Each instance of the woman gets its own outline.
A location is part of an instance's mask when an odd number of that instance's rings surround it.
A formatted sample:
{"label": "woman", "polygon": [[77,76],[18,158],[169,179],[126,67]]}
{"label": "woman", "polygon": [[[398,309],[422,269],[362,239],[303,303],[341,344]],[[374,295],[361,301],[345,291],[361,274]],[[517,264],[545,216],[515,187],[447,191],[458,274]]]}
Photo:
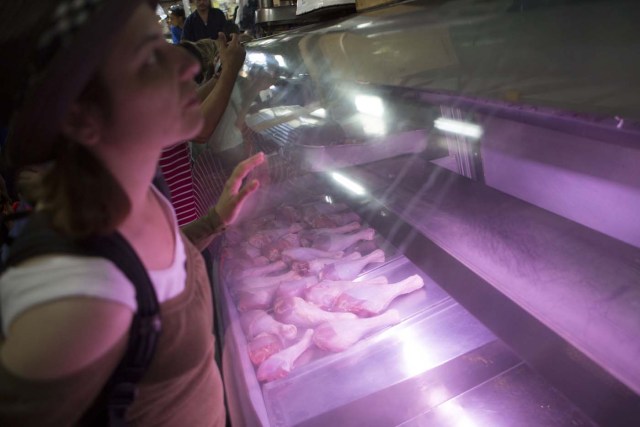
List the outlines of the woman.
{"label": "woman", "polygon": [[[26,19],[0,25],[0,54],[16,59],[2,71],[0,118],[10,120],[9,155],[15,167],[52,161],[39,189],[36,209],[50,217],[53,228],[68,237],[81,238],[117,230],[135,250],[149,274],[160,303],[162,330],[151,365],[138,386],[138,395],[127,413],[127,421],[136,425],[224,425],[225,416],[221,380],[214,362],[211,294],[199,250],[236,218],[246,197],[259,187],[254,179],[242,186],[242,180],[265,159],[261,153],[239,164],[215,207],[180,233],[169,203],[151,184],[162,148],[198,135],[203,122],[193,77],[198,73],[198,64],[185,50],[165,42],[154,11],[155,3],[141,0],[101,0],[73,1],[31,0],[27,2],[1,2],[0,17],[30,16]],[[136,305],[132,284],[112,263],[102,258],[52,254],[34,258],[6,271],[0,280],[0,297],[3,339],[0,343],[0,425],[74,425],[98,395],[125,351],[126,340]]]}

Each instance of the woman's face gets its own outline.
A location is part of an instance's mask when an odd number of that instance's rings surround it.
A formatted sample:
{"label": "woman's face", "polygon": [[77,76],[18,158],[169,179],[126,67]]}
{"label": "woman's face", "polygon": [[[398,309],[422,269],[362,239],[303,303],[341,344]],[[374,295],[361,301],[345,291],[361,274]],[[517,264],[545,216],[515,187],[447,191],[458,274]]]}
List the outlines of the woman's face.
{"label": "woman's face", "polygon": [[108,94],[110,115],[101,123],[99,141],[106,145],[119,145],[130,149],[147,147],[160,148],[190,139],[199,133],[203,120],[193,78],[199,71],[199,64],[183,49],[166,42],[156,16],[148,5],[144,4],[136,9],[115,41],[99,72]]}

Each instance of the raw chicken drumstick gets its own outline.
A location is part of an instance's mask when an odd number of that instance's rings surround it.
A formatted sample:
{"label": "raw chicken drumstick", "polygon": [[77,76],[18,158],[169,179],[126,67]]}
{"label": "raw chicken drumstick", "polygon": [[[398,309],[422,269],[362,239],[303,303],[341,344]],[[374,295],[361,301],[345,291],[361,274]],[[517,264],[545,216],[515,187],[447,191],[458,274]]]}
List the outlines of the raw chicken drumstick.
{"label": "raw chicken drumstick", "polygon": [[399,323],[401,319],[399,313],[395,310],[390,310],[385,313],[378,316],[364,319],[359,318],[343,320],[335,320],[320,324],[315,330],[313,338],[314,343],[320,348],[328,351],[339,352],[345,350],[353,345],[366,335],[376,330]]}
{"label": "raw chicken drumstick", "polygon": [[282,253],[282,259],[287,262],[296,261],[309,261],[313,260],[317,258],[341,258],[344,254],[344,252],[340,251],[329,252],[313,248],[299,247],[297,248],[285,249]]}
{"label": "raw chicken drumstick", "polygon": [[233,251],[230,251],[232,257],[243,256],[247,256],[253,258],[261,256],[260,250],[251,245],[247,242],[244,242],[239,245],[239,247]]}
{"label": "raw chicken drumstick", "polygon": [[362,258],[360,254],[355,252],[340,259],[332,258],[317,258],[313,260],[309,261],[296,261],[291,264],[291,268],[299,274],[304,276],[311,275],[317,275],[325,267],[330,264],[343,261],[349,261],[358,259]]}
{"label": "raw chicken drumstick", "polygon": [[423,287],[424,283],[422,279],[419,275],[413,275],[399,282],[383,285],[369,285],[354,287],[345,291],[337,298],[333,308],[337,311],[356,313],[359,316],[366,317],[375,315],[385,310],[392,301],[397,297],[401,295],[410,293]]}
{"label": "raw chicken drumstick", "polygon": [[373,240],[375,236],[375,230],[368,228],[349,234],[335,234],[327,233],[318,235],[314,240],[312,246],[314,248],[326,251],[342,251],[360,240]]}
{"label": "raw chicken drumstick", "polygon": [[271,356],[260,365],[257,370],[257,377],[259,381],[270,381],[285,377],[292,370],[295,360],[305,351],[309,348],[312,343],[313,330],[308,328],[299,342]]}
{"label": "raw chicken drumstick", "polygon": [[281,351],[284,347],[283,343],[280,337],[267,333],[261,333],[247,342],[247,348],[251,362],[256,366],[259,365],[272,355]]}
{"label": "raw chicken drumstick", "polygon": [[288,272],[274,276],[252,277],[247,277],[235,282],[235,286],[233,286],[232,293],[242,290],[261,288],[275,285],[285,281],[300,279],[301,278],[295,271],[290,271]]}
{"label": "raw chicken drumstick", "polygon": [[264,230],[258,231],[249,236],[248,241],[251,245],[259,249],[271,242],[274,241],[287,234],[296,233],[303,229],[302,225],[298,223],[295,223],[289,226],[280,228]]}
{"label": "raw chicken drumstick", "polygon": [[342,226],[336,227],[322,228],[303,230],[300,234],[306,239],[313,241],[318,235],[323,234],[341,234],[350,233],[360,229],[360,222],[352,222]]}
{"label": "raw chicken drumstick", "polygon": [[289,340],[295,338],[297,334],[297,327],[291,324],[287,324],[279,322],[263,310],[252,310],[242,314],[240,319],[242,328],[248,339],[251,339],[262,333],[267,333],[281,337],[283,339]]}
{"label": "raw chicken drumstick", "polygon": [[278,321],[296,325],[299,327],[312,327],[320,323],[331,320],[346,319],[351,319],[356,318],[356,315],[349,313],[334,313],[325,311],[309,303],[298,297],[278,299],[274,305],[274,316]]}
{"label": "raw chicken drumstick", "polygon": [[332,228],[345,225],[351,222],[358,222],[362,219],[354,212],[348,212],[344,213],[332,213],[307,215],[303,217],[305,222],[313,228],[321,228],[332,227]]}
{"label": "raw chicken drumstick", "polygon": [[349,207],[346,204],[342,203],[311,202],[301,205],[302,212],[307,215],[329,214],[333,213],[337,213],[345,210]]}
{"label": "raw chicken drumstick", "polygon": [[267,309],[271,308],[271,304],[276,295],[285,296],[301,296],[306,288],[318,282],[317,276],[308,276],[301,279],[285,281],[258,288],[249,288],[234,290],[238,311],[242,312],[253,309]]}
{"label": "raw chicken drumstick", "polygon": [[271,261],[275,261],[280,259],[283,251],[288,249],[300,247],[300,237],[298,234],[290,233],[283,236],[276,240],[266,244],[261,248],[261,254]]}
{"label": "raw chicken drumstick", "polygon": [[385,261],[385,254],[383,250],[378,249],[363,257],[352,260],[348,256],[324,267],[319,275],[322,279],[337,280],[352,280],[356,278],[369,263],[380,263]]}
{"label": "raw chicken drumstick", "polygon": [[380,285],[387,284],[389,280],[384,276],[379,276],[362,282],[344,281],[338,281],[324,280],[319,283],[308,288],[305,293],[305,300],[325,310],[331,310],[337,298],[344,292],[354,287],[369,285]]}
{"label": "raw chicken drumstick", "polygon": [[246,268],[239,272],[234,276],[239,279],[249,277],[262,277],[272,273],[277,272],[286,268],[286,264],[282,261],[278,261],[264,266],[250,268]]}
{"label": "raw chicken drumstick", "polygon": [[317,284],[319,279],[315,276],[308,276],[301,279],[283,282],[279,284],[278,288],[275,295],[275,298],[283,298],[296,296],[301,297],[304,295],[305,290],[311,286]]}
{"label": "raw chicken drumstick", "polygon": [[276,215],[290,222],[296,222],[302,220],[302,215],[300,211],[296,207],[289,205],[282,205],[276,209]]}
{"label": "raw chicken drumstick", "polygon": [[367,255],[375,250],[380,248],[378,244],[375,239],[369,241],[363,240],[356,243],[352,245],[345,249],[345,255],[353,252],[358,252],[363,255]]}
{"label": "raw chicken drumstick", "polygon": [[244,312],[255,309],[261,309],[265,310],[270,308],[277,290],[280,284],[276,284],[270,286],[259,288],[241,289],[236,292],[237,308],[239,312]]}
{"label": "raw chicken drumstick", "polygon": [[348,213],[343,213],[327,214],[326,217],[331,221],[332,221],[339,226],[345,225],[351,222],[359,222],[361,219],[357,213],[353,212],[346,212]]}

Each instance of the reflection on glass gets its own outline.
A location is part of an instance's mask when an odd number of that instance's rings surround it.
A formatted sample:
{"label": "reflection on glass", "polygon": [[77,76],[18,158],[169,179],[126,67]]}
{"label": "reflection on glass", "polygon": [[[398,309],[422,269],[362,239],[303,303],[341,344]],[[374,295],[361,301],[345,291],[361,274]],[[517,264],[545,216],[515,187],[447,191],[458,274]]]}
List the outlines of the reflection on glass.
{"label": "reflection on glass", "polygon": [[249,52],[246,57],[247,61],[250,63],[257,65],[266,65],[267,63],[267,59],[265,54],[264,53],[256,52]]}
{"label": "reflection on glass", "polygon": [[362,113],[357,116],[361,123],[365,134],[380,136],[386,134],[387,131],[385,122],[381,120],[384,116],[385,111],[382,99],[378,96],[357,94],[354,99],[356,110]]}
{"label": "reflection on glass", "polygon": [[256,45],[264,46],[272,44],[278,41],[277,38],[269,38],[271,39],[267,39],[255,42],[255,46]]}
{"label": "reflection on glass", "polygon": [[355,95],[355,103],[357,110],[361,113],[377,117],[384,117],[384,106],[381,98],[377,96],[367,95]]}
{"label": "reflection on glass", "polygon": [[380,136],[385,135],[387,131],[385,122],[378,117],[370,115],[365,114],[361,114],[357,116],[362,124],[363,130],[366,134]]}
{"label": "reflection on glass", "polygon": [[479,426],[460,404],[452,400],[440,405],[437,409],[440,415],[446,417],[446,425],[454,427],[479,427]]}
{"label": "reflection on glass", "polygon": [[274,56],[275,60],[276,60],[280,67],[285,68],[286,68],[286,63],[282,55],[277,54],[277,55]]}
{"label": "reflection on glass", "polygon": [[481,126],[471,123],[447,118],[441,117],[434,121],[434,126],[438,129],[442,131],[456,134],[476,139],[481,137],[483,133],[483,130]]}
{"label": "reflection on glass", "polygon": [[324,108],[320,108],[311,112],[310,115],[321,118],[326,118],[326,111]]}
{"label": "reflection on glass", "polygon": [[442,385],[435,385],[432,387],[430,387],[425,390],[426,406],[431,407],[435,407],[446,401],[450,399],[451,393]]}
{"label": "reflection on glass", "polygon": [[318,125],[320,122],[320,121],[314,118],[302,116],[299,119],[302,124],[314,125]]}
{"label": "reflection on glass", "polygon": [[356,195],[363,195],[367,193],[364,187],[342,174],[337,172],[331,172],[330,175],[332,179],[349,191]]}

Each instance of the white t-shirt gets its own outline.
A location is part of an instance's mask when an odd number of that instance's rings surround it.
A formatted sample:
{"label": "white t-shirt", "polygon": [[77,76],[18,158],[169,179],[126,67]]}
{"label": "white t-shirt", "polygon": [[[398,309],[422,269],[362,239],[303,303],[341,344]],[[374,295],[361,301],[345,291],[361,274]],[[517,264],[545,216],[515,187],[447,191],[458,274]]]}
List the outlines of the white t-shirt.
{"label": "white t-shirt", "polygon": [[[44,257],[41,262],[9,268],[0,279],[0,316],[2,320],[2,334],[6,336],[11,322],[22,312],[33,306],[54,300],[64,298],[82,296],[107,299],[128,306],[133,311],[137,310],[134,286],[112,262],[103,258],[62,255]],[[175,297],[184,290],[186,279],[186,251],[179,232],[175,215],[169,201],[156,190],[162,206],[174,229],[176,245],[172,264],[166,269],[148,271],[152,283],[160,303]]]}
{"label": "white t-shirt", "polygon": [[[205,146],[210,149],[215,153],[219,153],[242,144],[243,138],[241,133],[236,124],[238,116],[237,108],[240,108],[242,95],[238,86],[234,84],[228,105],[220,119],[215,130],[209,138]],[[199,154],[198,150],[204,149],[204,147],[195,147],[194,158]]]}

